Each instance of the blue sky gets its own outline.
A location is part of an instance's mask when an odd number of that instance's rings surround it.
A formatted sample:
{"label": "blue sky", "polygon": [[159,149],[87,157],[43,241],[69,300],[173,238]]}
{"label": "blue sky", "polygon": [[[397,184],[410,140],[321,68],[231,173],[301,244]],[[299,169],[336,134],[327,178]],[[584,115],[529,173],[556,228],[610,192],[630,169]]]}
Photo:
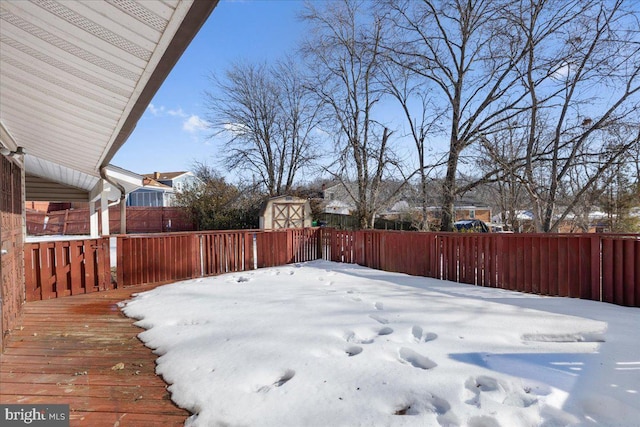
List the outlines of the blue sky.
{"label": "blue sky", "polygon": [[302,34],[303,24],[295,18],[304,4],[299,0],[221,0],[161,87],[130,137],[111,162],[115,165],[140,174],[158,171],[167,172],[189,170],[195,161],[206,162],[211,165],[215,165],[220,148],[212,141],[207,138],[208,133],[204,128],[206,112],[203,106],[203,91],[211,88],[208,76],[212,73],[221,73],[235,60],[261,61],[279,57],[296,47]]}

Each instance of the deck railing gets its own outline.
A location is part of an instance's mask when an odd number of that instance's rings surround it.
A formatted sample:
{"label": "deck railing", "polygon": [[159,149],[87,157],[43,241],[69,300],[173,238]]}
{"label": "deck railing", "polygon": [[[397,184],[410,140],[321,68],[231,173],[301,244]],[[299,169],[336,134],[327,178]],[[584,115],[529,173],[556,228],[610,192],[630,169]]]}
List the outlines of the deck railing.
{"label": "deck railing", "polygon": [[109,289],[113,289],[115,284],[111,282],[110,267],[109,237],[91,239],[24,243],[26,300],[31,301],[55,298],[64,296],[81,294]]}

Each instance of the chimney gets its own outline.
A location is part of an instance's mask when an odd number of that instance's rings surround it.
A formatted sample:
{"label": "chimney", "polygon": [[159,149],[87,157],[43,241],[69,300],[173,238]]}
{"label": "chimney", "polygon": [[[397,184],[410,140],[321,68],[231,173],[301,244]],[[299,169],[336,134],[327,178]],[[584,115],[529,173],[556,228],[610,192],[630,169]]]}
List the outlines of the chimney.
{"label": "chimney", "polygon": [[154,179],[156,180],[160,179],[160,172],[154,172]]}

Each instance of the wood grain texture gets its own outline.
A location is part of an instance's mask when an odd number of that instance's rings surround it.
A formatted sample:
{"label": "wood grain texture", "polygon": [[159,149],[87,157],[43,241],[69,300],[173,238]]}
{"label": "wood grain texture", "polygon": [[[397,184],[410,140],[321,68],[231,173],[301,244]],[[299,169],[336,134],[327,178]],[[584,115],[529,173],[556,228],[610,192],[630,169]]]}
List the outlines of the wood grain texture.
{"label": "wood grain texture", "polygon": [[[136,338],[142,330],[133,325],[134,320],[124,317],[116,303],[129,299],[132,293],[149,290],[155,286],[141,286],[123,289],[25,303],[22,321],[12,332],[4,353],[0,357],[0,402],[28,404],[70,404],[70,426],[181,426],[191,413],[175,406],[171,400],[166,384],[155,372],[155,355]],[[112,369],[119,364],[120,369]]]}

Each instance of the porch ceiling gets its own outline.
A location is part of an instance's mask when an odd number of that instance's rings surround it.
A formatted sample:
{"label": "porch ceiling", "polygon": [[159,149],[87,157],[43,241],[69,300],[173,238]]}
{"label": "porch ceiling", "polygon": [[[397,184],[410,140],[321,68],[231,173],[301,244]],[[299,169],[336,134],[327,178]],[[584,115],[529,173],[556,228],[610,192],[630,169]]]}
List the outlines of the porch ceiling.
{"label": "porch ceiling", "polygon": [[216,5],[217,1],[171,0],[155,1],[141,0],[70,1],[58,0],[34,0],[30,1],[4,1],[0,3],[0,121],[5,130],[2,145],[11,149],[22,145],[26,153],[24,165],[27,173],[70,186],[89,191],[96,185],[102,167],[106,166],[131,133],[151,99],[187,46]]}

